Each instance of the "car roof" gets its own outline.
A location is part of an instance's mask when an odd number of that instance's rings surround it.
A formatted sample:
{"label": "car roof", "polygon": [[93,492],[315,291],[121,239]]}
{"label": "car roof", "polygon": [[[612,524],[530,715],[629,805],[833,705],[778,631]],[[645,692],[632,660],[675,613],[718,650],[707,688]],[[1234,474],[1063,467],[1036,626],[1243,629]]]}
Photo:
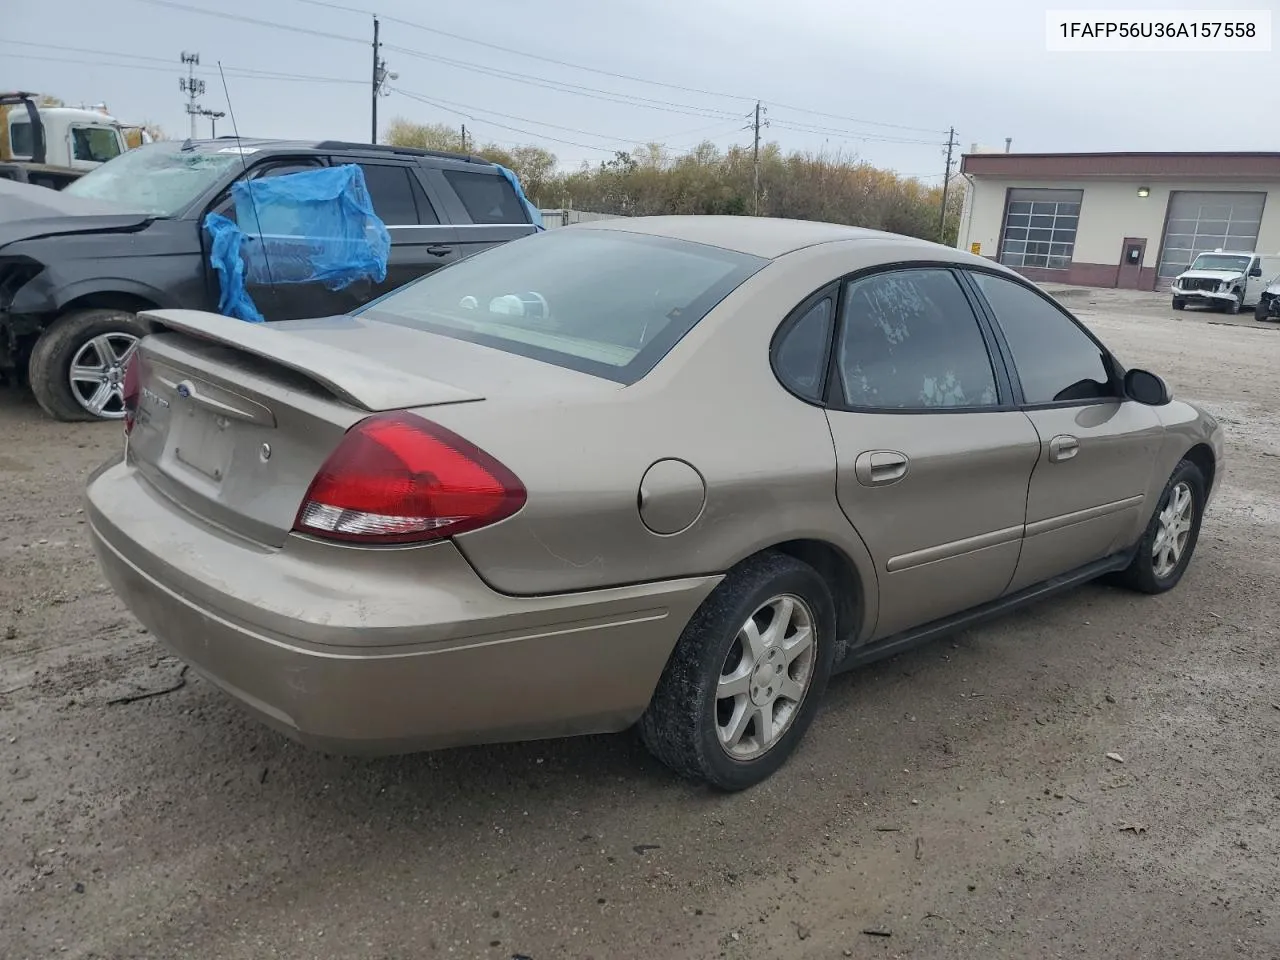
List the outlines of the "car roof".
{"label": "car roof", "polygon": [[686,215],[682,216],[624,217],[580,223],[567,228],[620,231],[666,237],[700,243],[767,259],[773,259],[810,246],[837,241],[890,241],[904,244],[903,254],[912,259],[922,258],[967,263],[974,259],[990,266],[992,262],[943,245],[879,230],[815,221],[743,216]]}
{"label": "car roof", "polygon": [[214,151],[237,147],[256,153],[281,152],[296,153],[303,152],[330,153],[336,151],[382,157],[391,156],[452,161],[477,165],[496,171],[496,166],[485,158],[473,155],[384,144],[374,144],[332,140],[280,140],[229,135],[213,139],[190,139],[183,144],[189,143],[195,150]]}

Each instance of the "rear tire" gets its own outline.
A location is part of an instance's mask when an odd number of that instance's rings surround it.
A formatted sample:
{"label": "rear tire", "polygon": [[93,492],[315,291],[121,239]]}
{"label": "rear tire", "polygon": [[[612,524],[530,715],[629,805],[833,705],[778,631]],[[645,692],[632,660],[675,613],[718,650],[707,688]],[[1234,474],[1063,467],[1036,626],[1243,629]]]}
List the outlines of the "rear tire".
{"label": "rear tire", "polygon": [[[39,405],[50,416],[62,422],[123,419],[124,412],[121,391],[124,353],[147,332],[146,325],[132,313],[110,309],[87,309],[64,314],[46,329],[36,343],[28,363],[28,382]],[[77,381],[72,379],[73,364],[79,372]],[[104,381],[93,379],[100,368]]]}
{"label": "rear tire", "polygon": [[764,553],[741,563],[705,600],[681,634],[647,710],[639,722],[639,734],[651,753],[676,773],[726,791],[744,790],[766,779],[784,764],[803,736],[817,710],[831,672],[835,649],[835,611],[831,593],[822,577],[810,566],[782,553]]}
{"label": "rear tire", "polygon": [[1186,305],[1185,300],[1176,297],[1172,299],[1172,309],[1176,311],[1184,310]]}
{"label": "rear tire", "polygon": [[1185,458],[1179,463],[1168,481],[1130,565],[1112,579],[1116,584],[1141,593],[1158,594],[1172,589],[1179,583],[1189,564],[1197,544],[1207,492],[1205,479],[1198,466]]}

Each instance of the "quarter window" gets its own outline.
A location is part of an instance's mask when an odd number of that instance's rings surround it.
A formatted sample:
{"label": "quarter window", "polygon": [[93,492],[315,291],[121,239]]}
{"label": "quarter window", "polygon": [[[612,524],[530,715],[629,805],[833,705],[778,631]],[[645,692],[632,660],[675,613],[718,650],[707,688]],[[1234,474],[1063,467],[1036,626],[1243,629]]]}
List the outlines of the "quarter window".
{"label": "quarter window", "polygon": [[447,169],[442,172],[446,180],[458,195],[473,223],[480,224],[521,224],[530,221],[516,193],[504,176],[497,174],[480,174]]}
{"label": "quarter window", "polygon": [[823,376],[826,366],[834,309],[833,298],[827,295],[810,307],[784,334],[775,354],[775,368],[777,376],[784,385],[801,397],[814,401],[818,400],[822,392]]}
{"label": "quarter window", "polygon": [[1072,190],[1010,189],[1008,200],[1008,208],[1001,236],[1000,261],[1008,266],[1066,269],[1071,263],[1079,220],[1083,191]]}
{"label": "quarter window", "polygon": [[974,278],[989,304],[1005,336],[1019,377],[1026,402],[1033,404],[1091,400],[1116,396],[1103,350],[1070,317],[1045,298],[1018,282],[986,273],[974,273]]}
{"label": "quarter window", "polygon": [[851,281],[846,288],[837,349],[837,367],[846,402],[853,407],[895,409],[969,408],[995,406],[999,399],[991,360],[978,321],[955,275],[944,269],[917,269],[881,273]]}

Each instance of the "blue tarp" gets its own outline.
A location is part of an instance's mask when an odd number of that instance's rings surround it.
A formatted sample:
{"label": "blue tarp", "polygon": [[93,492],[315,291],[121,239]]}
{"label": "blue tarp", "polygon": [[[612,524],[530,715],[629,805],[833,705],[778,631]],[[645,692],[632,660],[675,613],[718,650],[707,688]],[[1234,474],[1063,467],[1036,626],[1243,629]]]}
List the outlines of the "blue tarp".
{"label": "blue tarp", "polygon": [[317,282],[338,291],[363,278],[384,282],[390,248],[390,234],[374,211],[360,167],[352,164],[306,171],[267,179],[235,182],[232,187],[236,221],[216,214],[206,215],[204,226],[211,236],[211,266],[218,275],[220,287],[219,312],[250,322],[264,321],[248,293],[245,284],[264,284]]}
{"label": "blue tarp", "polygon": [[515,173],[509,169],[495,163],[494,165],[504,176],[512,186],[531,217],[532,222],[537,230],[545,230],[541,211],[532,203],[528,199],[524,193],[521,183]]}

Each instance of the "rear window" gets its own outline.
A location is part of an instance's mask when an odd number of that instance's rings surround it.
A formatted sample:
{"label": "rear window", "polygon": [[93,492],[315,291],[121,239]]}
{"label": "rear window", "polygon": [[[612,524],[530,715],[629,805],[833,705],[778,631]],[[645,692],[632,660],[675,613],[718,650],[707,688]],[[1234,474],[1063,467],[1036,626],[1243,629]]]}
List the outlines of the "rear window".
{"label": "rear window", "polygon": [[529,218],[515,191],[504,176],[493,174],[481,174],[448,169],[443,171],[444,176],[461,200],[471,220],[477,224],[502,224],[529,223]]}
{"label": "rear window", "polygon": [[16,122],[10,124],[11,152],[14,157],[32,157],[34,153],[34,139],[30,122]]}
{"label": "rear window", "polygon": [[568,229],[536,234],[489,249],[434,272],[360,309],[374,318],[473,342],[627,384],[644,376],[698,322],[730,292],[764,265],[765,260],[715,247],[678,240],[613,231]]}

